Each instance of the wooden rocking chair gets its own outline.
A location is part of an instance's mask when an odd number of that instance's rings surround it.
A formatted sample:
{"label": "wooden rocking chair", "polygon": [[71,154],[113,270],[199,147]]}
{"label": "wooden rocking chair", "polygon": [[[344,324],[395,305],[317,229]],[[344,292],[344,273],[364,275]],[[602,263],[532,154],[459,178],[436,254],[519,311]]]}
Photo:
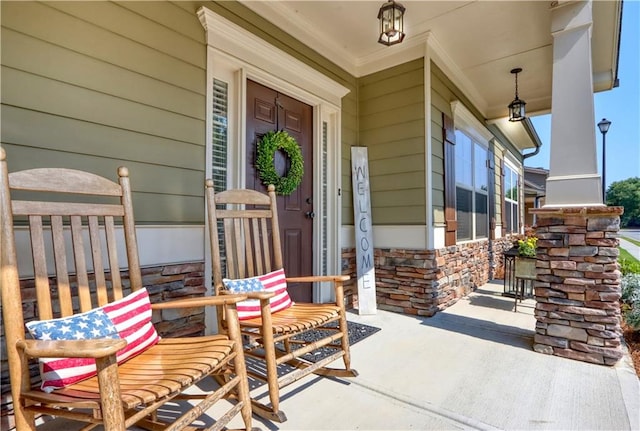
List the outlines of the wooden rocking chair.
{"label": "wooden rocking chair", "polygon": [[[147,290],[143,288],[137,248],[128,174],[126,167],[118,169],[119,183],[90,173],[67,169],[47,168],[8,173],[5,151],[0,148],[0,208],[2,308],[16,430],[36,430],[35,419],[42,414],[86,422],[84,429],[90,429],[101,423],[107,431],[122,431],[133,425],[154,430],[195,429],[189,425],[221,398],[233,399],[219,419],[207,418],[206,429],[222,429],[239,413],[247,429],[251,429],[251,406],[244,357],[235,304],[242,296],[191,298],[149,306]],[[199,337],[159,339],[151,322],[151,309],[203,307],[212,305],[224,308],[227,324],[226,334]],[[112,320],[89,325],[95,330],[112,324],[117,332],[106,338],[50,341],[51,331],[39,339],[26,337],[25,323],[31,332],[37,325],[78,324],[88,315],[97,318],[98,314]],[[21,235],[23,230],[30,232],[20,237],[29,239],[32,259],[35,284],[20,285],[16,234]],[[34,357],[40,359],[43,372],[56,364],[65,364],[46,377],[41,388],[33,388],[28,364]],[[137,343],[137,338],[120,327],[146,315],[145,330],[151,335],[149,347]],[[204,378],[223,375],[225,384],[212,392],[191,391],[185,395],[184,391]],[[146,299],[135,312],[126,311],[127,320],[122,323],[121,307],[131,296]],[[191,410],[183,414],[166,403],[180,399],[199,400]],[[136,355],[120,361],[124,346],[133,349],[142,346]],[[95,377],[83,378],[77,361],[92,369]],[[119,249],[116,244],[121,237],[116,226],[122,220],[125,248]],[[35,314],[41,322],[25,321],[24,314]],[[172,417],[161,422],[157,411]],[[64,386],[67,378],[80,380]],[[42,201],[43,195],[49,200],[55,198],[56,202]],[[121,276],[121,267],[128,271]]]}
{"label": "wooden rocking chair", "polygon": [[[283,310],[272,312],[274,292],[242,292],[255,302],[259,299],[258,316],[240,321],[241,332],[245,337],[245,355],[249,364],[253,361],[259,361],[260,366],[249,366],[247,372],[249,376],[268,383],[270,407],[252,398],[254,413],[269,420],[280,422],[286,421],[286,415],[279,407],[279,389],[311,373],[325,376],[354,377],[358,375],[357,371],[351,368],[347,324],[344,304],[343,283],[349,280],[349,275],[329,276],[287,277],[286,282],[307,283],[333,283],[335,295],[335,303],[296,303]],[[268,186],[268,194],[252,190],[228,190],[214,194],[213,181],[206,180],[206,194],[214,283],[216,295],[227,292],[230,285],[234,280],[266,275],[283,267],[275,192],[274,186]],[[304,355],[330,346],[332,353],[316,362],[305,360]],[[294,367],[290,373],[278,376],[278,366],[284,364]],[[341,357],[345,368],[329,368],[325,366]],[[218,309],[219,328],[226,327],[224,310]],[[310,331],[321,335],[305,341],[304,333]],[[227,272],[223,280],[222,256]],[[224,257],[219,249],[224,246]],[[224,240],[220,242],[219,229]]]}

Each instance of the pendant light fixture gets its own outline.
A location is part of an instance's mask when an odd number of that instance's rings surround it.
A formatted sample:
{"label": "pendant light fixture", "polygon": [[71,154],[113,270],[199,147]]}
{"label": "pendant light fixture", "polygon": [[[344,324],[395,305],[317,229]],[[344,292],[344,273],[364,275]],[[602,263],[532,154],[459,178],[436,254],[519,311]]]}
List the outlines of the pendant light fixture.
{"label": "pendant light fixture", "polygon": [[509,121],[515,122],[517,121],[521,121],[525,119],[525,108],[526,102],[518,98],[518,73],[522,72],[522,68],[513,68],[510,72],[515,75],[515,99],[508,105],[509,111]]}
{"label": "pendant light fixture", "polygon": [[406,8],[401,4],[391,0],[391,1],[384,3],[381,7],[378,14],[378,18],[380,25],[380,35],[378,41],[380,43],[389,46],[400,43],[402,42],[405,36],[403,23],[403,19]]}

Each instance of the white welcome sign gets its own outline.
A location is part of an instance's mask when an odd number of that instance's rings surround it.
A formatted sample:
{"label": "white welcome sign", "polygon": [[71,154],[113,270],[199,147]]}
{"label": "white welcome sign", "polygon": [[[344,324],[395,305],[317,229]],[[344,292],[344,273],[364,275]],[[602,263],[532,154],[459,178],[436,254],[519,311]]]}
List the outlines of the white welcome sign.
{"label": "white welcome sign", "polygon": [[372,232],[372,224],[370,200],[370,189],[368,169],[368,155],[366,147],[351,147],[352,178],[356,258],[358,293],[358,314],[376,314],[377,309],[376,302],[376,294],[373,237]]}

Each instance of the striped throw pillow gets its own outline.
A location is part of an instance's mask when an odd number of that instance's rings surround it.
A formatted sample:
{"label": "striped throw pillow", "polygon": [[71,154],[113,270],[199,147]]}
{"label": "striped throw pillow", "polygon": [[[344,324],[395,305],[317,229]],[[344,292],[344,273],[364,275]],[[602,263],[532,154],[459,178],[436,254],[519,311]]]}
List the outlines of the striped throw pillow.
{"label": "striped throw pillow", "polygon": [[[108,338],[124,338],[128,345],[117,353],[118,363],[122,363],[128,359],[141,353],[158,342],[160,338],[151,322],[152,313],[147,289],[140,289],[122,299],[93,310],[64,318],[40,321],[31,321],[26,324],[27,328],[35,340],[74,340]],[[41,388],[46,392],[51,392],[96,375],[95,361],[91,358],[41,358],[39,361],[42,380]]]}
{"label": "striped throw pillow", "polygon": [[[290,307],[292,303],[287,291],[287,286],[285,274],[283,268],[264,275],[242,279],[223,279],[224,284],[229,291],[233,293],[243,293],[259,291],[264,291],[275,292],[275,294],[270,300],[271,313],[275,313]],[[245,320],[260,317],[260,301],[256,299],[251,299],[237,303],[238,316],[240,320]]]}

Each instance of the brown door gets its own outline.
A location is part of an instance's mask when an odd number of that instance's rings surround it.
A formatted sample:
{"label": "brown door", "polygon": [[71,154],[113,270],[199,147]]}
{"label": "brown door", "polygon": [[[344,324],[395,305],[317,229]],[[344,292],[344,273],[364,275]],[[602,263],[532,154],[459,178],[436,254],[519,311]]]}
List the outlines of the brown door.
{"label": "brown door", "polygon": [[[273,130],[283,130],[296,139],[301,148],[304,161],[304,175],[300,186],[288,196],[278,196],[278,208],[285,273],[289,276],[300,276],[312,274],[313,264],[313,219],[314,215],[313,198],[313,112],[312,107],[276,91],[255,82],[247,80],[247,118],[246,122],[247,150],[247,187],[262,191],[266,190],[257,173],[255,166],[257,144],[264,134]],[[303,302],[312,302],[312,287],[307,284],[292,287],[289,291],[294,301]],[[284,152],[275,152],[275,166],[280,175],[287,175],[290,161]]]}

